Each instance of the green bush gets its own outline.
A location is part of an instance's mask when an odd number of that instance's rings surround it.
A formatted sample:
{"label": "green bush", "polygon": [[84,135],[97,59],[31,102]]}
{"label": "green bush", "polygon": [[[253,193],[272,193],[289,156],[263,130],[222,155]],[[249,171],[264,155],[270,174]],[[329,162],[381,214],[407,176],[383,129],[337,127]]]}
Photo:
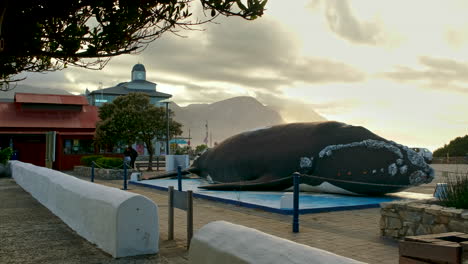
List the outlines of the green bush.
{"label": "green bush", "polygon": [[80,163],[85,166],[91,167],[91,163],[94,161],[95,163],[96,161],[97,160],[104,157],[101,155],[90,155],[88,156],[84,156],[80,159]]}
{"label": "green bush", "polygon": [[123,167],[123,162],[122,158],[106,157],[102,157],[95,161],[96,165],[96,167],[100,168],[115,169],[122,169]]}
{"label": "green bush", "polygon": [[453,176],[449,176],[445,177],[446,179],[447,186],[445,190],[441,192],[439,199],[442,205],[449,207],[454,207],[460,209],[468,209],[468,173],[464,174],[466,175],[461,174],[457,174]]}
{"label": "green bush", "polygon": [[434,151],[433,156],[436,157],[445,157],[448,155],[447,154],[452,157],[459,156],[463,156],[468,155],[468,135],[466,135],[462,137],[458,137],[450,141],[448,145],[447,144],[440,148]]}
{"label": "green bush", "polygon": [[9,147],[1,150],[0,151],[0,164],[2,164],[6,165],[7,163],[10,159],[13,153],[13,152],[12,148]]}

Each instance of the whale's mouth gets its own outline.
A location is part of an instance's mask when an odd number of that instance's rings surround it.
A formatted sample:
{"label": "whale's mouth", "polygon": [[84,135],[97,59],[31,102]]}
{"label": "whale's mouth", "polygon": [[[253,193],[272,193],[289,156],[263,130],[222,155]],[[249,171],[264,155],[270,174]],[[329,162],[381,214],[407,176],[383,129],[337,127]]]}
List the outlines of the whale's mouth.
{"label": "whale's mouth", "polygon": [[[342,164],[347,164],[349,171],[336,170],[335,174],[337,178],[343,178],[343,173],[356,175],[351,177],[354,179],[365,179],[372,183],[381,183],[385,182],[389,184],[397,182],[405,185],[413,186],[431,182],[434,177],[434,170],[425,162],[423,157],[409,148],[391,141],[386,141],[370,139],[346,144],[328,145],[319,152],[317,163],[325,162],[329,168],[323,168],[326,166],[319,166],[322,171],[332,172],[331,167],[341,168]],[[301,160],[301,165],[306,163]]]}
{"label": "whale's mouth", "polygon": [[410,174],[409,179],[410,184],[415,186],[417,185],[430,183],[434,179],[435,175],[435,171],[430,165],[426,163],[423,156],[422,156],[417,153],[412,149],[397,143],[390,141],[390,143],[404,150],[410,163],[420,169],[415,171]]}

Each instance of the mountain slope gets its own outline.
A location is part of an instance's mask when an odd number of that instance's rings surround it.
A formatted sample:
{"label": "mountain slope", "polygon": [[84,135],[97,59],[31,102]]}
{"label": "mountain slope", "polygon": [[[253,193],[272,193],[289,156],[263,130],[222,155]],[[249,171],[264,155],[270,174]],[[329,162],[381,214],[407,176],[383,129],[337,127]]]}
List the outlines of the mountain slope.
{"label": "mountain slope", "polygon": [[[265,106],[252,97],[242,96],[228,99],[210,104],[192,104],[185,107],[181,107],[175,104],[169,105],[175,114],[175,120],[183,124],[183,136],[188,136],[188,129],[190,129],[192,146],[203,144],[206,134],[205,122],[208,122],[208,127],[212,137],[212,144],[219,142],[235,134],[256,128],[284,123],[284,121],[279,113],[267,106]],[[210,143],[210,135],[207,142]]]}

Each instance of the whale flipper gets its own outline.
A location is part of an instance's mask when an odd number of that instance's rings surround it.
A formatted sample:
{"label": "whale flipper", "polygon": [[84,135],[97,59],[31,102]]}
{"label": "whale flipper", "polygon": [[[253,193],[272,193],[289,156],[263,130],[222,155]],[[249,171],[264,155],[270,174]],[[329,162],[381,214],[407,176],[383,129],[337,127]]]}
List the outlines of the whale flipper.
{"label": "whale flipper", "polygon": [[[160,179],[172,177],[176,177],[178,174],[178,172],[176,171],[171,171],[164,174],[154,176],[146,178],[147,179]],[[199,169],[192,167],[185,169],[181,171],[181,175],[185,175],[193,173],[198,173],[199,171]]]}
{"label": "whale flipper", "polygon": [[272,179],[271,175],[265,175],[257,179],[250,181],[245,181],[225,183],[212,184],[208,185],[200,186],[197,188],[202,188],[208,190],[227,190],[250,191],[263,191],[261,190],[270,191],[281,191],[285,190],[285,186],[293,186],[293,175],[278,179]]}

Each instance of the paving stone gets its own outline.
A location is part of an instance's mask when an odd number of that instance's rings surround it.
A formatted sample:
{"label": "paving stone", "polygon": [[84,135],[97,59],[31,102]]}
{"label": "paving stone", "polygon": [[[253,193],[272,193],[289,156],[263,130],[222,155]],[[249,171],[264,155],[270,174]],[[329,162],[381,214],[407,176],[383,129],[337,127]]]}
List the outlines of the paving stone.
{"label": "paving stone", "polygon": [[[383,264],[398,263],[398,242],[394,240],[383,239],[380,235],[380,208],[300,215],[300,233],[296,234],[292,233],[292,217],[231,205],[194,198],[194,228],[195,232],[210,221],[223,220],[257,229],[264,232],[307,245],[327,250],[334,253],[366,262]],[[126,258],[115,260],[85,240],[78,236],[45,208],[37,204],[35,211],[24,210],[19,218],[14,217],[9,220],[17,223],[22,219],[28,219],[26,227],[38,225],[42,228],[48,226],[53,230],[50,234],[56,241],[57,250],[49,251],[43,248],[48,243],[39,243],[36,250],[42,249],[47,255],[47,260],[56,260],[56,263],[98,263],[158,263],[188,263],[186,258],[187,252],[185,247],[186,231],[185,212],[175,209],[175,241],[167,241],[167,192],[160,191],[143,187],[130,185],[130,192],[138,193],[144,195],[155,202],[159,206],[160,220],[160,253],[155,255]],[[14,256],[15,263],[33,263],[35,260],[27,257],[22,243],[34,243],[35,239],[35,227],[14,234],[8,241],[14,246],[8,250],[7,254],[0,254],[0,263],[5,263]],[[107,181],[97,180],[96,183],[118,188],[122,185],[121,181]],[[64,237],[69,239],[70,243],[63,243],[59,238],[60,231],[65,233]],[[8,211],[0,208],[0,217],[3,222],[3,214],[9,215],[14,211]],[[20,189],[26,200],[34,201],[29,195]],[[73,251],[73,258],[66,258],[65,252]],[[32,239],[18,239],[23,233]],[[2,195],[0,191],[0,200],[7,200]],[[7,233],[14,232],[9,227]],[[49,234],[45,230],[42,236]],[[46,225],[49,220],[53,225]],[[4,183],[0,179],[0,187]],[[64,245],[61,249],[59,241]],[[28,205],[24,202],[22,206]]]}

